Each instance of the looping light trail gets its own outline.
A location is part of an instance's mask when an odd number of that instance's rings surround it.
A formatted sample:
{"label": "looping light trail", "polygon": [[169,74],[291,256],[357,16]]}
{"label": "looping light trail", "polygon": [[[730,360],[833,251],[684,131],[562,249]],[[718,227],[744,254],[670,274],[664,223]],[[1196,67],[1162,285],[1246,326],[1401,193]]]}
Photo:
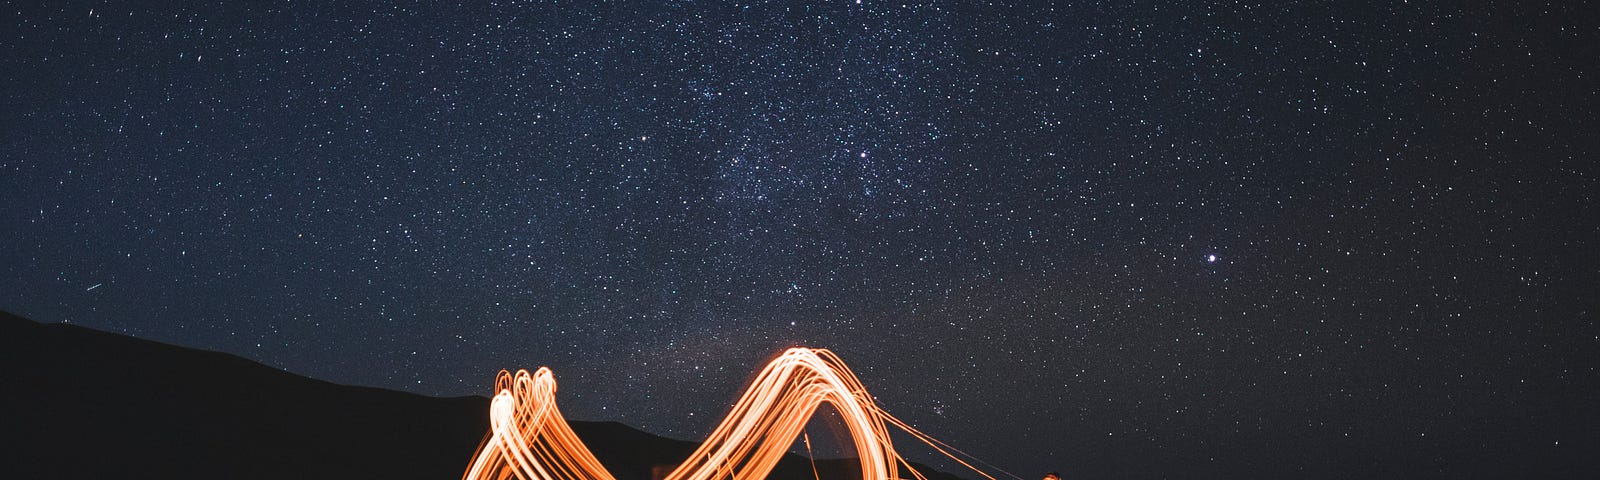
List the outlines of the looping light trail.
{"label": "looping light trail", "polygon": [[[833,353],[825,349],[791,348],[765,366],[725,419],[690,457],[666,476],[665,480],[763,480],[803,432],[806,423],[824,402],[834,407],[846,423],[861,463],[863,480],[897,480],[902,467],[918,480],[927,480],[897,453],[891,443],[887,424],[898,427],[990,480],[996,479],[950,453],[947,446],[878,408],[855,374]],[[496,381],[496,395],[490,406],[491,432],[483,442],[463,478],[467,480],[615,480],[574,433],[555,405],[556,382],[549,368],[541,368],[534,373],[500,371]]]}

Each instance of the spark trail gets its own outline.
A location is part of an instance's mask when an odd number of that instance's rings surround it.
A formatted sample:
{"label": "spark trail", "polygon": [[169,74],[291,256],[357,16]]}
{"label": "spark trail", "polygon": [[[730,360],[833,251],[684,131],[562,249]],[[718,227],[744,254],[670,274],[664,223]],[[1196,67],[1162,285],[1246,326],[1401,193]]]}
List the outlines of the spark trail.
{"label": "spark trail", "polygon": [[[846,423],[861,463],[863,480],[897,480],[899,471],[907,471],[917,480],[927,479],[895,451],[889,436],[888,424],[901,429],[990,480],[996,479],[949,452],[953,449],[878,408],[859,380],[834,353],[824,349],[791,348],[768,364],[718,427],[690,457],[666,476],[664,480],[763,480],[800,435],[817,408],[826,403],[834,407]],[[534,373],[501,371],[496,380],[496,395],[490,406],[491,429],[464,475],[464,480],[615,480],[574,433],[554,403],[555,381],[548,367]]]}

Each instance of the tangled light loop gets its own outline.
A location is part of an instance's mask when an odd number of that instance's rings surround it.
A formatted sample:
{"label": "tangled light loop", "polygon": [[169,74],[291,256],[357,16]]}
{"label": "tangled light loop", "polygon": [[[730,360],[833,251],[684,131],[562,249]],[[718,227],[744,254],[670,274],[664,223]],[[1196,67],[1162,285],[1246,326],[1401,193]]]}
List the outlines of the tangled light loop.
{"label": "tangled light loop", "polygon": [[[799,436],[816,409],[825,402],[835,407],[846,424],[861,462],[863,480],[897,480],[901,465],[919,480],[927,480],[894,451],[885,422],[900,427],[947,455],[933,440],[879,409],[858,379],[835,354],[825,349],[791,348],[768,364],[712,434],[690,457],[666,476],[664,480],[759,480],[766,477]],[[542,368],[532,374],[522,369],[514,375],[502,370],[496,380],[497,394],[490,405],[491,432],[476,454],[463,479],[578,480],[615,480],[574,433],[557,408],[553,397],[557,387],[550,369]]]}

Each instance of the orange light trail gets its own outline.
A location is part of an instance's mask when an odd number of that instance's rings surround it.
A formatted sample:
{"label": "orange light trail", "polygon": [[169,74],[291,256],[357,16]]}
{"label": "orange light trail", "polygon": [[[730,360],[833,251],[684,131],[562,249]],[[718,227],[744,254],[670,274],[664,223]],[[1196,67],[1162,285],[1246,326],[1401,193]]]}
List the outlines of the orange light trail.
{"label": "orange light trail", "polygon": [[[897,480],[901,466],[918,480],[927,480],[893,449],[887,425],[894,425],[990,480],[996,479],[950,453],[954,449],[879,409],[854,373],[833,353],[825,349],[791,348],[767,364],[722,422],[690,457],[666,476],[664,480],[763,480],[796,440],[818,407],[825,403],[834,407],[846,423],[861,463],[863,480]],[[464,475],[463,480],[615,480],[574,433],[555,405],[556,382],[549,368],[541,368],[534,373],[500,371],[496,381],[496,395],[490,406],[490,431]]]}

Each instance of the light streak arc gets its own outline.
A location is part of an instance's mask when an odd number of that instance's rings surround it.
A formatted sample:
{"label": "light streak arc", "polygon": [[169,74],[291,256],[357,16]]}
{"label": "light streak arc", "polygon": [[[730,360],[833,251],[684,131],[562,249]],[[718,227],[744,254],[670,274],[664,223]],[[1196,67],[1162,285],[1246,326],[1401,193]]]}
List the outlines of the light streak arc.
{"label": "light streak arc", "polygon": [[[894,425],[991,480],[996,479],[936,445],[942,443],[878,408],[858,378],[835,354],[825,349],[791,348],[766,365],[721,423],[691,456],[666,476],[664,480],[759,480],[765,478],[804,431],[805,425],[824,402],[834,407],[847,426],[861,465],[863,480],[897,480],[901,466],[918,480],[927,480],[893,448],[887,426]],[[556,384],[552,372],[545,366],[531,374],[521,369],[515,375],[503,370],[497,375],[495,396],[490,406],[490,430],[462,479],[475,480],[615,480],[577,436],[555,405]]]}

